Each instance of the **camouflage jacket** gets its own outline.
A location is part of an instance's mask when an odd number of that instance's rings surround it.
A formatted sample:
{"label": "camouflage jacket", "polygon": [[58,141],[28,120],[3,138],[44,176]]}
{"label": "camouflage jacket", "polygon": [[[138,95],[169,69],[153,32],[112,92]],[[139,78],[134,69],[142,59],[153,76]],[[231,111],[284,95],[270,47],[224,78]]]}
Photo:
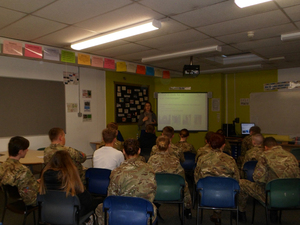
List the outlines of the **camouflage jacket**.
{"label": "camouflage jacket", "polygon": [[296,158],[290,153],[285,150],[280,146],[276,146],[271,149],[266,151],[265,151],[259,159],[253,174],[253,178],[256,183],[266,184],[270,181],[280,178],[300,178],[299,169],[299,164]]}
{"label": "camouflage jacket", "polygon": [[219,149],[212,149],[210,152],[204,155],[198,159],[196,168],[195,169],[194,174],[195,184],[201,178],[203,178],[209,176],[230,177],[239,181],[239,171],[235,161],[232,157],[224,153]]}
{"label": "camouflage jacket", "polygon": [[[181,161],[179,162],[184,162],[185,160],[184,155],[182,149],[178,147],[172,143],[171,143],[169,148],[168,151],[171,155],[173,155]],[[150,155],[151,156],[155,155],[158,152],[160,152],[157,146],[158,145],[154,145],[152,148]]]}
{"label": "camouflage jacket", "polygon": [[157,185],[155,178],[155,174],[152,168],[147,164],[141,161],[136,158],[132,158],[125,161],[117,168],[112,171],[110,177],[110,182],[108,188],[108,196],[112,195],[123,196],[140,197],[148,200],[151,202],[153,202],[156,192]]}
{"label": "camouflage jacket", "polygon": [[242,167],[243,169],[244,164],[249,161],[258,161],[258,160],[260,157],[264,152],[264,148],[261,146],[256,146],[251,149],[247,151],[243,162]]}
{"label": "camouflage jacket", "polygon": [[22,164],[17,160],[8,158],[5,162],[0,165],[0,183],[5,185],[6,184],[17,187],[20,195],[22,199],[26,205],[35,205],[38,191],[39,185],[37,181],[30,170],[25,166]]}
{"label": "camouflage jacket", "polygon": [[183,152],[191,152],[196,154],[196,150],[195,150],[194,146],[186,141],[180,141],[178,142],[174,145],[182,149]]}
{"label": "camouflage jacket", "polygon": [[206,146],[200,147],[197,151],[197,153],[195,158],[195,162],[197,162],[199,157],[200,157],[210,152],[212,149],[209,144],[204,145]]}
{"label": "camouflage jacket", "polygon": [[232,155],[231,148],[231,146],[228,140],[225,139],[225,146],[223,150],[223,152],[227,152],[230,156]]}
{"label": "camouflage jacket", "polygon": [[[124,148],[123,145],[124,144],[120,141],[116,140],[116,142],[114,144],[113,148],[114,148],[122,152]],[[103,141],[101,141],[99,145],[99,149],[100,148],[104,146],[105,146],[105,142]]]}
{"label": "camouflage jacket", "polygon": [[252,148],[254,147],[252,143],[252,135],[250,135],[246,136],[242,141],[241,148],[241,156],[245,156],[246,152],[247,151]]}

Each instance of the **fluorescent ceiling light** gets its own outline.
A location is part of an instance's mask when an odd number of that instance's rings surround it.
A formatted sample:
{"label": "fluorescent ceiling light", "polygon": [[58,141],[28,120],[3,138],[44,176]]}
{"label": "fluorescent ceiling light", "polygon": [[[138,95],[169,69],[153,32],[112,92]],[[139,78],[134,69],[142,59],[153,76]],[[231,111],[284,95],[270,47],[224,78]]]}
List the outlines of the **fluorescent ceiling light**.
{"label": "fluorescent ceiling light", "polygon": [[207,59],[211,61],[212,61],[225,65],[236,64],[245,63],[254,62],[263,61],[264,59],[254,54],[250,53],[251,54],[242,54],[230,56],[224,57],[215,57],[205,58]]}
{"label": "fluorescent ceiling light", "polygon": [[71,48],[76,50],[80,50],[103,44],[114,41],[129,37],[140,34],[155,30],[161,28],[161,22],[156,20],[152,20],[147,22],[137,24],[118,30],[114,31],[111,33],[106,34],[90,39],[72,44]]}
{"label": "fluorescent ceiling light", "polygon": [[244,71],[244,70],[257,69],[262,68],[261,64],[257,64],[253,65],[244,66],[234,67],[222,68],[218,69],[206,70],[200,71],[200,74],[205,74],[216,73],[231,72],[229,71],[233,72]]}
{"label": "fluorescent ceiling light", "polygon": [[283,41],[287,41],[291,40],[300,39],[300,32],[295,32],[297,33],[282,34],[281,36],[281,40]]}
{"label": "fluorescent ceiling light", "polygon": [[235,4],[239,7],[242,8],[258,4],[271,1],[273,0],[235,0]]}
{"label": "fluorescent ceiling light", "polygon": [[216,45],[215,46],[211,46],[202,48],[200,48],[189,50],[177,52],[166,54],[149,57],[144,58],[143,57],[141,61],[145,63],[148,62],[157,61],[167,59],[180,57],[187,56],[192,56],[198,54],[212,52],[219,51],[219,53],[222,49],[220,46]]}

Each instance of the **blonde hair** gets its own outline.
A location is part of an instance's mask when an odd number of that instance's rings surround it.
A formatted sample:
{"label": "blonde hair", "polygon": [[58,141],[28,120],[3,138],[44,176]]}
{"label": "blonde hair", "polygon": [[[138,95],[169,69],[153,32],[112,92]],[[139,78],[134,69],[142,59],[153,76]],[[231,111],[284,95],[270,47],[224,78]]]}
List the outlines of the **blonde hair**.
{"label": "blonde hair", "polygon": [[156,144],[159,150],[162,151],[166,151],[169,147],[170,143],[170,139],[166,136],[162,135],[163,136],[159,136],[156,140]]}

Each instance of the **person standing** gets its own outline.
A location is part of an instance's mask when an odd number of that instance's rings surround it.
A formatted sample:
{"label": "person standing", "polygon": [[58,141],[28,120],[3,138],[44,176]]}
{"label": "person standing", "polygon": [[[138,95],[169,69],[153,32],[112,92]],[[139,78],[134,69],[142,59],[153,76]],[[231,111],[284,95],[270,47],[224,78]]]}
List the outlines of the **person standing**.
{"label": "person standing", "polygon": [[152,111],[152,107],[150,102],[146,102],[144,107],[144,111],[139,115],[139,118],[138,125],[141,131],[141,135],[145,133],[146,126],[149,124],[156,126],[157,124],[157,119],[156,114]]}

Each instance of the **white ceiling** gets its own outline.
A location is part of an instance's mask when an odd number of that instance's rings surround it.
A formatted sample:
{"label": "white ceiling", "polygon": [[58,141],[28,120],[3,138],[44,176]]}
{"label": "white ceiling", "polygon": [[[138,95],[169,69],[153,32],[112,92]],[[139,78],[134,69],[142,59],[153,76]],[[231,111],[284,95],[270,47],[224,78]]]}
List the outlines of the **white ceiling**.
{"label": "white ceiling", "polygon": [[[233,0],[83,0],[10,0],[8,1],[0,1],[0,37],[9,38],[45,45],[69,49],[70,43],[112,30],[151,19],[156,19],[162,21],[162,26],[159,30],[113,42],[84,50],[83,52],[156,67],[181,72],[184,64],[190,64],[190,56],[153,62],[146,64],[141,62],[141,58],[197,48],[218,45],[222,47],[222,52],[193,55],[193,64],[200,64],[201,70],[206,71],[231,67],[238,67],[261,64],[263,69],[276,69],[300,67],[300,40],[286,42],[282,42],[280,38],[281,34],[300,32],[300,0],[276,0],[258,5],[241,9],[236,6]],[[222,55],[231,56],[252,53],[264,59],[260,62],[244,63],[224,65],[218,60],[210,60]],[[254,32],[254,37],[248,38],[248,31]],[[285,59],[269,60],[277,57],[285,57]]]}

